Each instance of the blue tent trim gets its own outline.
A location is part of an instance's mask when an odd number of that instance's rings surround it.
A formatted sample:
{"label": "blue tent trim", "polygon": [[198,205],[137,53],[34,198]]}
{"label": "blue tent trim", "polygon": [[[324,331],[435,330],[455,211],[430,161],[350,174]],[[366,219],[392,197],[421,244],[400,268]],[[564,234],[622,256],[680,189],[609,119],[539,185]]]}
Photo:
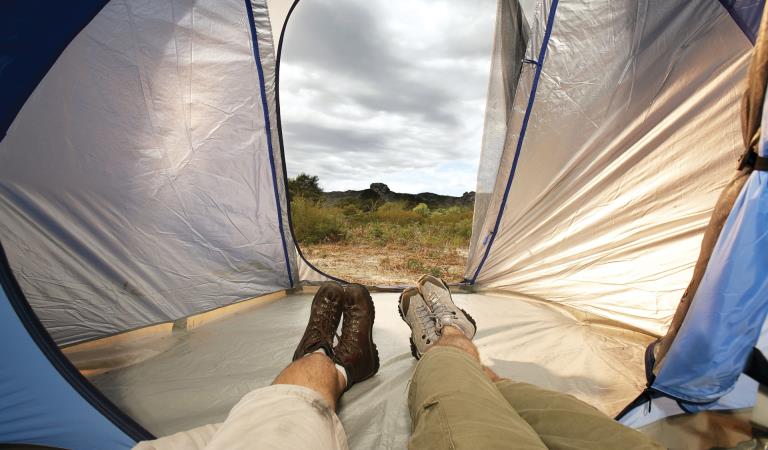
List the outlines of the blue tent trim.
{"label": "blue tent trim", "polygon": [[272,176],[272,181],[277,211],[278,224],[281,238],[285,261],[288,280],[290,288],[294,285],[282,218],[282,211],[277,182],[277,175],[273,152],[272,137],[268,106],[266,92],[263,69],[259,52],[258,37],[258,33],[256,28],[252,6],[250,0],[245,0],[245,4],[250,28],[253,45],[253,51],[259,78],[260,91],[262,102],[270,165]]}
{"label": "blue tent trim", "polygon": [[0,395],[4,400],[0,413],[0,442],[46,445],[75,449],[114,448],[131,448],[137,440],[154,439],[153,435],[121,411],[85,379],[60,351],[31,308],[13,275],[4,252],[0,245],[0,343],[0,357],[4,361],[0,368]]}
{"label": "blue tent trim", "polygon": [[732,18],[748,38],[753,45],[757,36],[765,0],[719,0],[722,5],[728,12]]}
{"label": "blue tent trim", "polygon": [[[768,312],[768,280],[764,272],[768,264],[768,172],[755,170],[751,173],[731,211],[716,244],[703,278],[677,336],[672,344],[652,387],[670,396],[695,405],[713,402],[731,391],[744,370],[762,331]],[[762,157],[768,152],[766,142],[762,140],[759,153]],[[763,131],[768,125],[764,107]],[[687,410],[700,409],[694,406]]]}
{"label": "blue tent trim", "polygon": [[92,20],[108,1],[104,0],[83,0],[75,2],[48,2],[44,4],[22,0],[4,0],[0,5],[0,86],[4,86],[0,91],[0,142],[5,136],[8,129],[20,110],[39,83],[74,37]]}
{"label": "blue tent trim", "polygon": [[553,0],[551,4],[544,35],[536,64],[536,69],[528,102],[517,144],[514,158],[503,196],[501,200],[500,207],[495,223],[494,227],[489,236],[485,252],[469,284],[475,284],[477,278],[489,255],[500,225],[507,202],[521,152],[528,124],[535,100],[539,81],[553,27],[558,4],[558,0]]}

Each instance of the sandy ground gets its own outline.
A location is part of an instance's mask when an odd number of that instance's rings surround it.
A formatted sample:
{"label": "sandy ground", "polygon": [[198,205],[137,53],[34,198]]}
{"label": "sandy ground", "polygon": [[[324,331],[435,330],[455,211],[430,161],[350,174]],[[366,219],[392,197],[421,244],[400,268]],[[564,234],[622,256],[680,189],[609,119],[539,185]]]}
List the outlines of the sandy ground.
{"label": "sandy ground", "polygon": [[412,250],[406,248],[389,246],[357,246],[333,244],[317,244],[315,245],[301,245],[302,250],[306,258],[319,269],[329,274],[351,282],[381,286],[413,284],[422,274],[427,273],[442,277],[448,282],[462,282],[468,250],[461,248],[419,248]]}

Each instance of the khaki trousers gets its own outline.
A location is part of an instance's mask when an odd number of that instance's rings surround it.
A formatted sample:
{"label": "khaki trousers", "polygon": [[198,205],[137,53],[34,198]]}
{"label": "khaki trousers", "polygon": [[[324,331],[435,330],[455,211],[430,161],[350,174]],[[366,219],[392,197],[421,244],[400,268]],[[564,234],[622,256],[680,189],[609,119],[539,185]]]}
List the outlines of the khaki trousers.
{"label": "khaki trousers", "polygon": [[585,403],[569,395],[546,390],[529,384],[505,380],[494,383],[488,379],[479,363],[460,350],[452,347],[435,347],[425,354],[416,367],[408,395],[408,403],[412,421],[412,435],[408,447],[413,450],[440,449],[547,449],[566,450],[597,449],[659,449],[663,448],[639,432],[622,425]]}

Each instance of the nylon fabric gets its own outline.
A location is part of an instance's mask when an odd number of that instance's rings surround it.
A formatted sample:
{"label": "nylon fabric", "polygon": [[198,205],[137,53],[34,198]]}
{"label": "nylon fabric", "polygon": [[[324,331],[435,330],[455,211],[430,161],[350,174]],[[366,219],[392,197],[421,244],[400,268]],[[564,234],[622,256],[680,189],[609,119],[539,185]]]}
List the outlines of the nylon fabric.
{"label": "nylon fabric", "polygon": [[[657,373],[684,320],[692,301],[696,294],[724,225],[751,172],[744,164],[749,160],[748,155],[754,153],[759,143],[760,129],[765,90],[768,79],[768,57],[765,32],[758,36],[752,53],[747,74],[746,88],[741,101],[741,126],[744,152],[739,160],[738,171],[734,174],[721,192],[704,233],[698,258],[689,284],[680,300],[667,332],[653,348],[654,373]],[[759,13],[757,18],[765,25],[768,15],[763,15],[760,20]]]}
{"label": "nylon fabric", "polygon": [[[759,339],[768,314],[768,279],[765,275],[765,269],[768,265],[768,236],[765,225],[768,221],[768,173],[753,170],[737,199],[715,247],[709,264],[686,317],[659,370],[653,387],[671,396],[693,403],[705,403],[715,401],[733,389]],[[768,154],[767,136],[768,124],[767,102],[763,107],[762,134],[758,154],[762,156]],[[699,409],[707,407],[692,405],[688,409]]]}
{"label": "nylon fabric", "polygon": [[512,112],[520,74],[524,64],[522,61],[525,54],[529,31],[520,5],[517,0],[499,0],[498,4],[487,99],[485,111],[485,118],[477,180],[473,220],[473,231],[470,242],[470,254],[481,251],[487,238],[482,232],[482,224],[487,214],[494,193],[505,188],[497,185],[499,165],[503,153],[507,132],[507,123]]}
{"label": "nylon fabric", "polygon": [[0,287],[0,357],[4,363],[0,365],[0,396],[3,400],[0,404],[0,442],[44,445],[77,450],[88,450],[96,448],[127,449],[133,447],[134,441],[103,416],[89,404],[60,375],[41,352],[22,324],[11,306],[4,290]]}
{"label": "nylon fabric", "polygon": [[[0,234],[15,273],[30,303],[58,344],[67,344],[178,318],[290,286],[281,232],[285,235],[287,248],[293,247],[286,219],[280,229],[259,81],[245,4],[241,0],[152,2],[140,0],[111,1],[70,44],[23,107],[0,147]],[[274,58],[264,2],[252,1],[265,80],[274,82]],[[265,86],[267,108],[274,108],[273,87]],[[285,193],[279,189],[277,201],[285,206]]]}
{"label": "nylon fabric", "polygon": [[32,92],[57,58],[72,39],[99,11],[108,0],[84,0],[76,3],[54,2],[41,9],[37,4],[23,0],[5,0],[0,5],[0,47],[0,95],[0,142],[5,136],[8,128]]}
{"label": "nylon fabric", "polygon": [[[718,2],[604,1],[559,3],[529,123],[505,209],[491,251],[476,280],[479,289],[499,289],[574,307],[658,335],[664,334],[693,268],[703,231],[716,200],[740,153],[739,95],[752,45]],[[510,172],[536,66],[523,65],[515,100],[496,186],[502,186]],[[526,58],[536,60],[543,39],[550,2],[542,2],[535,11]],[[494,227],[501,200],[497,192],[477,233],[487,237]],[[478,245],[470,253],[466,278],[476,271],[486,248]]]}
{"label": "nylon fabric", "polygon": [[254,25],[251,31],[256,33],[258,57],[257,66],[259,73],[265,116],[272,183],[276,203],[278,226],[280,230],[281,239],[285,262],[288,267],[288,286],[293,287],[294,281],[298,282],[297,276],[298,272],[296,258],[296,254],[292,251],[294,246],[289,244],[288,240],[292,236],[289,223],[286,187],[287,180],[283,177],[284,171],[280,170],[283,166],[281,146],[277,127],[276,106],[276,57],[273,42],[269,15],[264,0],[248,2],[250,11],[253,17]]}
{"label": "nylon fabric", "polygon": [[720,2],[729,13],[737,24],[749,39],[754,43],[758,34],[760,24],[760,20],[764,6],[766,0],[720,0]]}
{"label": "nylon fabric", "polygon": [[271,26],[272,35],[274,39],[274,43],[273,48],[275,52],[277,51],[278,41],[281,37],[280,34],[294,0],[268,0],[266,1],[269,19]]}

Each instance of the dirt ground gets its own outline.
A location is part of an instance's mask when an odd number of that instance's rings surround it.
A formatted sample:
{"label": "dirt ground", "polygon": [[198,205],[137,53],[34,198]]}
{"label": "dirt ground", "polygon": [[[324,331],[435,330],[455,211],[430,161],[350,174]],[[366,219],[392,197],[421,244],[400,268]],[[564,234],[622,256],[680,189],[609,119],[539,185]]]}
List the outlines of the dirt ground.
{"label": "dirt ground", "polygon": [[348,281],[369,285],[384,286],[412,285],[421,275],[428,273],[441,277],[450,283],[462,281],[467,257],[467,248],[418,248],[412,249],[396,246],[357,246],[342,244],[317,244],[311,245],[303,244],[301,248],[306,258],[319,269],[329,274]]}

